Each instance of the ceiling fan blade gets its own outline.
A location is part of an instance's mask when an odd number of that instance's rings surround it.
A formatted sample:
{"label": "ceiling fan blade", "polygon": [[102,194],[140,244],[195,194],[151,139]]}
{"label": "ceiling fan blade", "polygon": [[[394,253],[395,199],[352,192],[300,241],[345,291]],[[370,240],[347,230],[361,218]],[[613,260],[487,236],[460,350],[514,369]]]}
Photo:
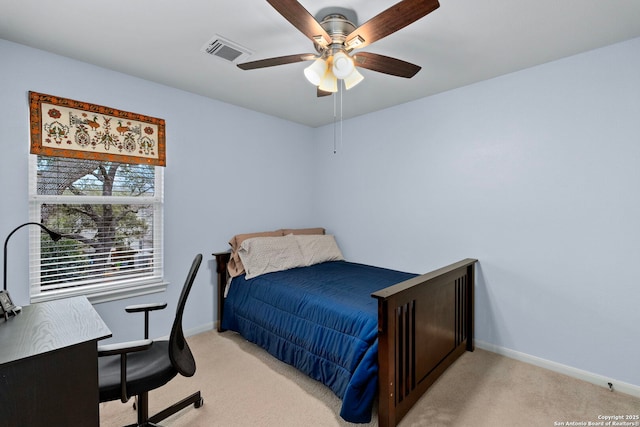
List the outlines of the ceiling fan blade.
{"label": "ceiling fan blade", "polygon": [[294,63],[306,61],[315,59],[317,56],[313,54],[296,54],[290,55],[270,58],[237,64],[238,67],[244,70],[249,70]]}
{"label": "ceiling fan blade", "polygon": [[314,42],[322,46],[326,46],[332,42],[331,38],[324,28],[318,22],[297,0],[267,0],[268,3],[295,27]]}
{"label": "ceiling fan blade", "polygon": [[394,58],[378,54],[366,52],[357,52],[353,57],[355,65],[364,68],[383,73],[400,77],[411,78],[422,68],[420,66]]}
{"label": "ceiling fan blade", "polygon": [[345,44],[349,49],[362,48],[395,32],[407,26],[425,16],[439,7],[439,2],[436,0],[403,0],[387,9],[374,17],[357,28],[345,38]]}

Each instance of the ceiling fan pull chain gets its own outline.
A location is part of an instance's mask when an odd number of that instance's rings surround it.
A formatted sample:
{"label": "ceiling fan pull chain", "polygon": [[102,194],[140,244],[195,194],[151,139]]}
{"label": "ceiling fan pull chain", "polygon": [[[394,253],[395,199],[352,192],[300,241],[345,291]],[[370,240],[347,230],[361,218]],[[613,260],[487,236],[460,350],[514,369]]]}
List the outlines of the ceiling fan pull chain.
{"label": "ceiling fan pull chain", "polygon": [[337,145],[336,141],[337,137],[337,100],[336,93],[333,93],[333,101],[334,107],[333,116],[334,120],[333,127],[334,134],[333,143],[334,143],[333,152],[335,155],[337,152]]}
{"label": "ceiling fan pull chain", "polygon": [[340,79],[340,86],[339,90],[340,96],[340,137],[339,139],[341,146],[343,142],[343,103],[344,85],[344,81]]}

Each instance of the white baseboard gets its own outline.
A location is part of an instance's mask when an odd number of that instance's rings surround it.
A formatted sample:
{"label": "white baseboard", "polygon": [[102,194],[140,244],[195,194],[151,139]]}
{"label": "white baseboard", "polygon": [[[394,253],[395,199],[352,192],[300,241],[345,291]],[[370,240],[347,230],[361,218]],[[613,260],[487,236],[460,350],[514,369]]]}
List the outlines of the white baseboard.
{"label": "white baseboard", "polygon": [[611,383],[614,391],[619,392],[640,398],[640,386],[627,383],[579,369],[547,360],[481,341],[475,339],[474,343],[478,348],[492,352],[526,363],[530,364],[556,372],[610,389],[609,383]]}
{"label": "white baseboard", "polygon": [[[205,324],[186,330],[183,331],[186,338],[187,337],[191,336],[204,332],[206,332],[213,329],[217,326],[217,322],[210,322]],[[157,339],[162,340],[167,340],[171,337],[168,335],[164,336],[162,336],[157,338]]]}
{"label": "white baseboard", "polygon": [[217,323],[218,322],[210,322],[184,331],[185,336],[190,336],[209,331],[215,328]]}

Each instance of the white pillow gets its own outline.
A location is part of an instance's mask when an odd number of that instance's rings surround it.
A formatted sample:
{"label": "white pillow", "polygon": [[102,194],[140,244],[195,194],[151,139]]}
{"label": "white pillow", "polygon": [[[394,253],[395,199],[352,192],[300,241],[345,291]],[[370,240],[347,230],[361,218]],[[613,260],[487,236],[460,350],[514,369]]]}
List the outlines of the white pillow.
{"label": "white pillow", "polygon": [[304,265],[307,266],[329,261],[333,261],[344,260],[343,255],[337,244],[333,235],[293,235],[299,246],[304,261]]}
{"label": "white pillow", "polygon": [[304,259],[298,243],[293,235],[288,235],[279,237],[257,237],[244,240],[241,244],[238,253],[246,272],[246,278],[250,279],[263,274],[271,272],[284,270],[304,266]]}

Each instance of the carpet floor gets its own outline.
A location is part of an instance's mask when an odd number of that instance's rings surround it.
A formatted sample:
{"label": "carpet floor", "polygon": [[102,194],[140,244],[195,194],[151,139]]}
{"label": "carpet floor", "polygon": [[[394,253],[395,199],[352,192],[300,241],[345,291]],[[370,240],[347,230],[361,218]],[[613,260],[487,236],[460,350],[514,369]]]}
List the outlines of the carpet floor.
{"label": "carpet floor", "polygon": [[[154,413],[198,390],[202,392],[205,405],[196,410],[192,405],[161,423],[167,427],[320,426],[377,426],[376,412],[370,424],[350,424],[339,417],[341,402],[329,389],[277,360],[261,349],[232,332],[209,331],[190,337],[188,341],[196,359],[197,373],[191,378],[177,377],[165,386],[150,393],[150,414]],[[400,427],[420,426],[449,427],[541,426],[596,425],[607,415],[640,415],[640,399],[489,352],[479,349],[466,353],[443,374],[400,423]],[[101,427],[121,426],[135,422],[136,416],[131,401],[125,404],[118,401],[100,404]],[[640,422],[631,420],[630,426],[640,426]]]}

